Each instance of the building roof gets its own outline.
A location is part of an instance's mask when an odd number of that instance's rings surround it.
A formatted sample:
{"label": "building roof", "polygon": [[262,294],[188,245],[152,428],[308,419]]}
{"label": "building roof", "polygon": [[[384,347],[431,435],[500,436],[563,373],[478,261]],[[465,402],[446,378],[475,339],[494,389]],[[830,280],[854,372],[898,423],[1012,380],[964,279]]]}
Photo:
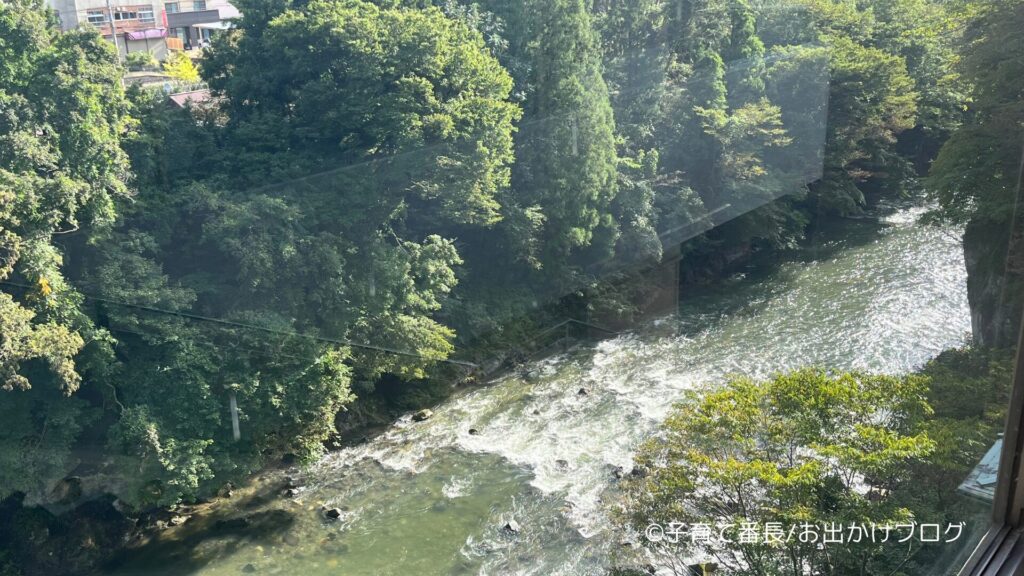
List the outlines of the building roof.
{"label": "building roof", "polygon": [[986,502],[993,502],[995,489],[998,480],[999,463],[1003,441],[1001,437],[991,447],[979,463],[957,489],[962,493]]}
{"label": "building roof", "polygon": [[213,101],[213,97],[209,89],[203,89],[169,95],[170,102],[176,106],[182,108],[189,104],[195,105],[208,103]]}

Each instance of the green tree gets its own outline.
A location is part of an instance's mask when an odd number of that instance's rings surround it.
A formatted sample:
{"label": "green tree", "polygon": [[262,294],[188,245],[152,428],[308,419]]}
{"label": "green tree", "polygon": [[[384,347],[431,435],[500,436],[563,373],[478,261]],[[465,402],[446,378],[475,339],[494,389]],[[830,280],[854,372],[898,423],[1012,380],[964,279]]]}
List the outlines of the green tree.
{"label": "green tree", "polygon": [[1011,345],[1017,338],[1024,297],[1024,219],[1021,215],[1024,160],[1024,104],[1021,97],[1024,87],[1024,45],[1019,30],[1024,24],[1024,3],[1015,0],[1003,2],[982,2],[979,6],[980,13],[967,28],[959,68],[961,76],[970,83],[972,95],[967,122],[946,141],[934,163],[928,181],[928,188],[941,207],[933,215],[941,220],[966,224],[964,242],[967,255],[969,297],[973,313],[973,333],[982,345],[1001,347]]}
{"label": "green tree", "polygon": [[625,482],[623,517],[627,525],[643,532],[650,523],[723,524],[730,527],[729,542],[684,539],[677,544],[647,540],[644,544],[670,562],[698,556],[711,557],[729,574],[890,574],[908,551],[872,541],[821,547],[817,542],[786,541],[741,543],[736,533],[742,523],[778,522],[787,528],[808,523],[859,523],[894,524],[911,520],[914,513],[887,494],[911,481],[911,464],[934,451],[934,443],[920,426],[931,410],[926,400],[928,380],[919,376],[894,377],[852,373],[834,374],[806,368],[761,382],[735,377],[722,386],[690,393],[665,420],[660,434],[643,444],[636,455],[636,467],[644,473]]}
{"label": "green tree", "polygon": [[610,206],[617,192],[615,126],[607,89],[602,75],[600,47],[584,2],[580,0],[533,1],[521,9],[528,15],[529,39],[524,56],[531,62],[528,93],[524,105],[524,127],[517,141],[517,154],[513,185],[518,203],[526,207],[535,206],[544,219],[539,240],[542,252],[538,262],[546,268],[550,278],[564,274],[571,255],[594,250],[597,258],[610,255],[617,233],[617,225],[612,218]]}
{"label": "green tree", "polygon": [[0,401],[0,419],[9,424],[0,431],[0,496],[18,489],[38,495],[55,476],[66,471],[68,449],[87,420],[85,403],[65,398],[80,388],[85,357],[106,347],[107,334],[95,328],[80,308],[82,298],[64,276],[64,252],[55,239],[68,237],[68,243],[89,236],[89,227],[108,224],[114,217],[114,200],[128,195],[126,157],[119,145],[127,124],[126,106],[113,46],[93,31],[58,32],[54,15],[36,1],[17,1],[0,4],[0,143],[0,384],[6,397]]}
{"label": "green tree", "polygon": [[182,82],[189,83],[199,82],[200,78],[199,71],[188,55],[183,52],[176,51],[171,53],[163,65],[164,72],[171,77]]}

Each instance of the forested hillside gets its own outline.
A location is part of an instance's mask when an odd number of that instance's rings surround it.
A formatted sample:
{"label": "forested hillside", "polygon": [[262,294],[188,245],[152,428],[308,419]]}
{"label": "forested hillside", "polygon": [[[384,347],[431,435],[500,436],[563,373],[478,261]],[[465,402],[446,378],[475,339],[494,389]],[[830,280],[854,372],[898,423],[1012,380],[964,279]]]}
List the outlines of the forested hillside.
{"label": "forested hillside", "polygon": [[[337,413],[417,407],[474,371],[470,366],[543,324],[600,308],[627,318],[643,292],[643,281],[621,282],[672,253],[687,280],[713,279],[737,259],[793,247],[837,217],[857,216],[870,202],[932,193],[939,203],[937,218],[961,221],[995,261],[970,261],[980,322],[1014,335],[1021,291],[1002,267],[1010,230],[1020,145],[1024,4],[1018,0],[445,0],[238,0],[238,26],[216,38],[199,65],[215,103],[171,108],[162,92],[123,86],[114,48],[92,31],[59,32],[38,0],[15,0],[0,7],[0,394],[0,498],[21,491],[30,503],[51,500],[54,484],[70,474],[99,478],[93,487],[139,509],[201,498],[287,454],[313,460],[333,438]],[[241,440],[232,439],[231,402],[240,408]]]}

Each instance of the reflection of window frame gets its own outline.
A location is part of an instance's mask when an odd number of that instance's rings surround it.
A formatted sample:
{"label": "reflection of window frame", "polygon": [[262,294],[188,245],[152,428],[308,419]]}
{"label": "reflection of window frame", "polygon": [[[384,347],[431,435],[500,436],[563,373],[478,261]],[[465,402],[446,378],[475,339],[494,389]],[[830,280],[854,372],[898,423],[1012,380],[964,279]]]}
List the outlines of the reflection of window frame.
{"label": "reflection of window frame", "polygon": [[[1021,333],[1018,339],[1013,383],[1008,410],[992,511],[992,521],[988,530],[959,574],[963,576],[1009,576],[1024,573],[1024,320],[1022,320]],[[1015,223],[1024,216],[1021,212],[1024,207],[1024,192],[1020,180],[1024,178],[1024,156],[1022,156],[1021,172],[1017,188],[1017,206],[1013,217]]]}

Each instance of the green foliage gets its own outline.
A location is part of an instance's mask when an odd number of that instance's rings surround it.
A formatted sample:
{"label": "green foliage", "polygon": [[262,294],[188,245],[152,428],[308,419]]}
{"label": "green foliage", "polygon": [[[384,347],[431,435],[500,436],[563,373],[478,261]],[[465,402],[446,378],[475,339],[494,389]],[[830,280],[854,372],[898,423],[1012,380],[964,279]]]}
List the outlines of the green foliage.
{"label": "green foliage", "polygon": [[[861,209],[867,193],[894,194],[907,169],[961,122],[961,76],[977,85],[971,121],[936,161],[933,183],[947,219],[960,220],[1003,208],[980,199],[1007,193],[1018,61],[1003,57],[994,43],[1012,44],[1013,15],[991,6],[966,36],[971,47],[958,69],[952,66],[959,25],[972,9],[930,0],[724,0],[589,2],[578,0],[484,1],[238,0],[243,16],[233,29],[217,36],[200,67],[216,99],[185,110],[169,107],[162,94],[132,87],[125,98],[113,47],[93,32],[58,33],[53,16],[32,0],[0,4],[0,282],[0,384],[13,399],[0,405],[3,468],[0,497],[14,489],[41,493],[73,463],[68,454],[81,434],[106,438],[107,472],[125,479],[115,490],[125,501],[142,506],[195,498],[285,452],[313,459],[334,431],[334,417],[359,393],[402,409],[438,396],[445,383],[428,380],[461,343],[497,346],[527,339],[541,317],[599,309],[626,318],[638,292],[624,287],[631,271],[672,251],[690,272],[724,254],[792,246],[811,222]],[[856,473],[880,474],[922,448],[906,430],[857,428],[846,422],[847,442],[817,446]],[[915,383],[809,373],[778,379],[778,386],[820,386],[840,404],[866,389]],[[807,424],[808,407],[782,405],[736,383],[757,405]],[[722,462],[712,479],[735,471],[767,483],[789,472]],[[184,83],[201,80],[191,60],[179,52],[163,68]],[[820,460],[795,487],[832,482]],[[242,438],[231,437],[230,398],[238,404]],[[891,449],[890,459],[875,460],[858,450],[868,445]],[[853,508],[864,504],[833,483],[825,486]],[[982,184],[968,189],[956,179],[960,169]],[[870,504],[871,513],[898,515],[900,511]]]}
{"label": "green foliage", "polygon": [[[1009,404],[1009,389],[1013,379],[1013,352],[1006,350],[994,350],[976,347],[946,350],[931,361],[919,372],[929,380],[928,401],[935,411],[922,428],[935,442],[936,450],[927,457],[915,460],[911,474],[915,482],[902,486],[893,495],[918,514],[946,522],[958,522],[984,507],[965,499],[955,491],[1004,429],[1006,408]],[[942,549],[933,549],[929,555],[918,560],[928,566],[927,556],[942,554]]]}
{"label": "green foliage", "polygon": [[54,477],[65,473],[73,440],[94,415],[83,401],[65,399],[81,386],[83,368],[108,339],[80,310],[81,297],[63,275],[63,252],[54,241],[63,234],[110,222],[114,199],[127,196],[127,159],[119,144],[126,124],[126,108],[113,47],[93,32],[79,31],[60,34],[51,15],[38,2],[20,1],[0,4],[0,283],[0,395],[0,420],[6,423],[0,437],[4,473],[0,474],[0,496],[19,489],[40,497]]}
{"label": "green foliage", "polygon": [[941,205],[939,215],[944,219],[963,223],[976,216],[987,221],[1009,222],[1013,213],[1018,169],[1020,165],[1021,125],[1024,120],[1024,105],[1019,97],[1024,76],[1024,58],[1020,57],[1021,40],[1017,32],[1024,19],[1024,4],[1018,1],[983,3],[983,13],[973,21],[966,34],[966,49],[960,64],[961,73],[972,86],[973,97],[970,105],[971,121],[953,135],[943,147],[932,168],[929,183]]}
{"label": "green foliage", "polygon": [[[874,522],[879,525],[906,522],[916,514],[888,494],[916,480],[912,465],[936,452],[936,443],[921,426],[932,414],[927,400],[928,380],[920,376],[892,377],[855,373],[833,374],[806,368],[759,382],[737,377],[716,388],[690,393],[665,420],[661,434],[644,443],[636,457],[636,465],[648,475],[626,481],[623,520],[642,532],[650,522],[717,523],[731,524],[780,522],[787,527],[807,522],[845,524]],[[903,554],[893,554],[893,545],[870,542],[821,547],[796,540],[780,543],[737,543],[718,541],[660,545],[647,542],[656,553],[691,557],[695,554],[716,555],[730,574],[802,574],[808,571],[830,574],[887,574],[897,567]]]}
{"label": "green foliage", "polygon": [[147,50],[141,50],[139,51],[129,53],[125,58],[125,64],[132,70],[136,70],[155,69],[157,66],[157,61],[154,55]]}
{"label": "green foliage", "polygon": [[516,186],[528,203],[539,205],[546,219],[541,240],[548,257],[541,259],[556,262],[576,249],[593,245],[612,247],[614,228],[608,208],[616,194],[614,122],[606,88],[600,72],[599,50],[583,2],[579,0],[538,3],[536,35],[530,55],[535,65],[531,81],[534,91],[527,100],[526,119],[536,118],[544,120],[541,126],[521,141],[517,167],[522,166]]}
{"label": "green foliage", "polygon": [[[498,192],[508,185],[516,107],[507,100],[513,81],[487,53],[481,35],[436,9],[383,8],[363,1],[336,1],[290,9],[283,5],[252,6],[238,29],[216,42],[203,66],[211,85],[223,98],[223,110],[170,111],[145,93],[133,93],[132,102],[142,119],[127,145],[143,189],[135,206],[127,207],[121,224],[89,252],[90,271],[82,281],[111,302],[130,302],[134,307],[103,304],[97,310],[120,341],[124,359],[112,377],[121,414],[108,436],[121,474],[132,479],[121,497],[134,504],[166,504],[199,496],[225,480],[249,473],[267,457],[288,453],[312,460],[335,431],[334,416],[354,399],[353,386],[368,394],[385,373],[414,382],[453,351],[454,332],[435,317],[458,282],[455,270],[463,262],[453,242],[432,231],[458,226],[488,230],[503,218]],[[242,439],[233,441],[228,406],[233,395],[238,405]],[[185,175],[165,163],[171,156],[193,170]],[[370,344],[377,349],[339,347],[341,340]],[[188,320],[149,309],[213,319]]]}
{"label": "green foliage", "polygon": [[[899,377],[828,373],[809,369],[776,376],[764,383],[735,378],[720,386],[690,393],[664,422],[662,433],[644,443],[635,460],[648,476],[627,480],[620,520],[641,531],[651,522],[778,522],[895,523],[911,520],[938,524],[985,520],[984,507],[960,495],[957,488],[1002,431],[1012,375],[1013,351],[969,347],[944,351],[915,374]],[[668,558],[687,557],[694,553],[738,554],[741,564],[724,566],[730,574],[802,574],[805,567],[827,574],[890,574],[895,568],[909,574],[931,572],[949,550],[941,544],[915,543],[912,547],[853,543],[821,548],[797,543],[784,546],[708,543],[689,548],[684,545],[652,546],[653,551]]]}
{"label": "green foliage", "polygon": [[182,82],[191,83],[198,82],[200,78],[198,69],[186,53],[178,51],[172,51],[162,66],[164,72],[174,79]]}

